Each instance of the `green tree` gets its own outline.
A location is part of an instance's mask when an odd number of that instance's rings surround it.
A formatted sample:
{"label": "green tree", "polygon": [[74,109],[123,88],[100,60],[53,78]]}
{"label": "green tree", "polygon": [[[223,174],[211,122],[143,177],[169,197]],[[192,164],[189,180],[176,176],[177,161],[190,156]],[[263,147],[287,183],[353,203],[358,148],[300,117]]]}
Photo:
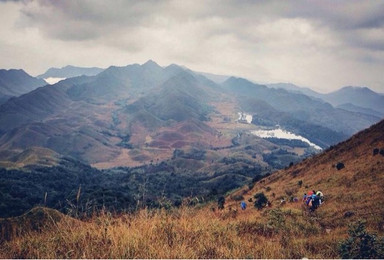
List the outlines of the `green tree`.
{"label": "green tree", "polygon": [[266,206],[268,202],[268,200],[264,193],[262,192],[260,193],[258,193],[254,195],[255,200],[254,204],[255,208],[259,209],[259,210]]}

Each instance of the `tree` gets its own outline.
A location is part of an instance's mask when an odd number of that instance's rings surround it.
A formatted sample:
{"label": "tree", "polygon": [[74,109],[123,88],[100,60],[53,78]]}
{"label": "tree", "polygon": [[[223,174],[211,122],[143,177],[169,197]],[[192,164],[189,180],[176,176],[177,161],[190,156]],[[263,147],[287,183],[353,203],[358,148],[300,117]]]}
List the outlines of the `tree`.
{"label": "tree", "polygon": [[339,161],[336,165],[337,170],[341,170],[341,169],[345,168],[345,167],[344,163],[340,162]]}
{"label": "tree", "polygon": [[255,200],[254,204],[255,208],[259,209],[259,210],[266,206],[268,202],[268,200],[264,193],[258,193],[254,195]]}

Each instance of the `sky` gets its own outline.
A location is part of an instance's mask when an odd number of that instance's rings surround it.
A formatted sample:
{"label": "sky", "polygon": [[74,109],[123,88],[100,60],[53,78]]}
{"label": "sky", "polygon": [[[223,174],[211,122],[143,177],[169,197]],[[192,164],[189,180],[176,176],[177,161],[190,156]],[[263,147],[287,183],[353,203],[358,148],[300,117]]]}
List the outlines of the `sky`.
{"label": "sky", "polygon": [[63,67],[67,65],[94,67],[124,66],[135,63],[141,64],[151,59],[163,66],[174,64],[182,65],[196,71],[241,77],[260,83],[270,83],[287,82],[325,93],[347,86],[365,86],[384,94],[384,1],[324,0],[291,1],[257,0],[252,1],[182,0],[157,1],[153,0],[80,0],[53,1],[49,0],[0,0],[0,69],[20,68],[34,76],[44,73],[49,67]]}

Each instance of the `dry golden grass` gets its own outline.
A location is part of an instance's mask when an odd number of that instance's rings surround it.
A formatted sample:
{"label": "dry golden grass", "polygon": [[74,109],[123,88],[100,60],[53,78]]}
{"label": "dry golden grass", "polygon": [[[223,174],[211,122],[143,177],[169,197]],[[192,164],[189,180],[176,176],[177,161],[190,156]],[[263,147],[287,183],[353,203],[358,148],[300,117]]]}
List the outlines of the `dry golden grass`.
{"label": "dry golden grass", "polygon": [[268,210],[260,212],[255,209],[250,209],[240,212],[226,210],[214,212],[206,208],[200,209],[183,208],[172,211],[158,211],[154,212],[143,210],[133,215],[126,215],[115,217],[105,213],[86,222],[74,222],[69,219],[64,219],[52,226],[40,232],[33,231],[3,244],[0,250],[0,258],[284,258],[319,257],[337,257],[336,247],[339,238],[333,234],[326,234],[317,223],[311,220],[312,216],[304,216],[300,210]]}

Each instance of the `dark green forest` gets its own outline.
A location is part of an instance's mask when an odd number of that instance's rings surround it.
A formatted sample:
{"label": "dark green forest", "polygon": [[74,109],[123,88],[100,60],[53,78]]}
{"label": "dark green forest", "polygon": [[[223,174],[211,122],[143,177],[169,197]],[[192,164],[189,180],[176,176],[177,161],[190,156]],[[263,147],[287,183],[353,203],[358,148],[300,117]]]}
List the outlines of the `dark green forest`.
{"label": "dark green forest", "polygon": [[0,217],[10,217],[19,215],[37,205],[42,205],[59,210],[65,213],[80,216],[88,216],[102,209],[118,213],[133,211],[143,207],[156,208],[174,206],[179,206],[184,203],[190,204],[203,203],[214,200],[232,190],[251,182],[264,174],[260,166],[248,167],[229,172],[217,172],[213,174],[206,174],[189,172],[181,173],[175,171],[174,166],[165,162],[155,165],[149,165],[133,168],[120,167],[106,170],[99,170],[75,160],[66,158],[62,160],[59,165],[52,167],[37,168],[28,170],[12,170],[0,169]]}

